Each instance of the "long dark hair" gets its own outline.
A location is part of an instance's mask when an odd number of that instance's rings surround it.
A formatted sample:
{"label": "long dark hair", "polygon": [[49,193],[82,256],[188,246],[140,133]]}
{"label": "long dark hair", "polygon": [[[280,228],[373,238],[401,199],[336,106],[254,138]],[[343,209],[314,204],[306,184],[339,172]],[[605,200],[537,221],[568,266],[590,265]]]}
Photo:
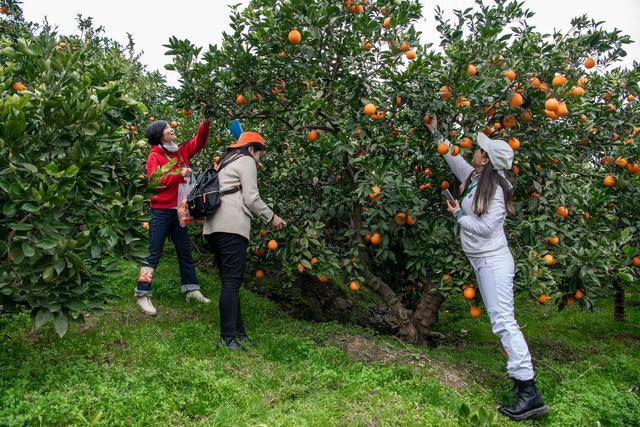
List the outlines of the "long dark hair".
{"label": "long dark hair", "polygon": [[226,160],[231,158],[237,155],[243,155],[252,156],[248,149],[253,146],[254,152],[264,150],[264,146],[259,143],[250,143],[238,148],[229,149],[227,152],[222,155],[218,163],[220,165]]}
{"label": "long dark hair", "polygon": [[[508,216],[515,216],[515,211],[512,204],[514,188],[512,184],[513,179],[510,172],[507,170],[504,177],[495,170],[490,159],[483,169],[478,180],[477,187],[474,197],[473,206],[473,210],[476,215],[480,216],[487,213],[495,196],[496,189],[499,185],[503,190],[504,202]],[[465,184],[465,190],[471,183],[471,173]],[[486,155],[484,151],[481,152]]]}

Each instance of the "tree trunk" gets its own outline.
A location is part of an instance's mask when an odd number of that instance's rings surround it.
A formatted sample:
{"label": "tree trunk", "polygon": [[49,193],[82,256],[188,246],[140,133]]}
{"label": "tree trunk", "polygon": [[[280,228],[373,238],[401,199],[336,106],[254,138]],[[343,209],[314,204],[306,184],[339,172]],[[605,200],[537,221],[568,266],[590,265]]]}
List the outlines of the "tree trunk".
{"label": "tree trunk", "polygon": [[417,306],[413,316],[413,322],[416,329],[416,342],[421,345],[427,344],[429,338],[432,334],[432,327],[437,322],[439,309],[444,301],[445,297],[431,281],[429,280],[424,294]]}
{"label": "tree trunk", "polygon": [[614,284],[614,287],[616,291],[614,299],[614,321],[625,322],[625,294],[624,287],[617,280]]}

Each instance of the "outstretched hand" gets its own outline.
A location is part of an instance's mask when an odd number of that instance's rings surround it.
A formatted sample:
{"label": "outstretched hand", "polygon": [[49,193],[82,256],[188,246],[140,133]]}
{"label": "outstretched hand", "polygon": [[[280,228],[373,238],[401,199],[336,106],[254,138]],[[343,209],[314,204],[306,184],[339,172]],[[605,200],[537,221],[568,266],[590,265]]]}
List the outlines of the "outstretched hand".
{"label": "outstretched hand", "polygon": [[436,116],[432,116],[430,122],[426,124],[427,129],[432,133],[436,131],[438,122]]}

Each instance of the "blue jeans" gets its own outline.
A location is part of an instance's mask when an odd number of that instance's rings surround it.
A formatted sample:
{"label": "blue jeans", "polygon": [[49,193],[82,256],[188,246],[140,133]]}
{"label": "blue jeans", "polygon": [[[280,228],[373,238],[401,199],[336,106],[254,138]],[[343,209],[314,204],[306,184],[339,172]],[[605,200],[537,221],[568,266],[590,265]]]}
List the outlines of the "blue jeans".
{"label": "blue jeans", "polygon": [[[181,279],[182,284],[181,289],[183,293],[195,290],[199,290],[200,286],[197,280],[195,268],[191,254],[190,240],[188,234],[187,227],[181,227],[179,223],[176,209],[157,209],[151,208],[152,217],[149,223],[149,255],[142,267],[140,276],[135,291],[135,296],[151,296],[151,281],[153,274],[159,263],[161,258],[165,240],[169,236],[175,247],[179,263]],[[143,276],[142,271],[146,268],[149,273]]]}

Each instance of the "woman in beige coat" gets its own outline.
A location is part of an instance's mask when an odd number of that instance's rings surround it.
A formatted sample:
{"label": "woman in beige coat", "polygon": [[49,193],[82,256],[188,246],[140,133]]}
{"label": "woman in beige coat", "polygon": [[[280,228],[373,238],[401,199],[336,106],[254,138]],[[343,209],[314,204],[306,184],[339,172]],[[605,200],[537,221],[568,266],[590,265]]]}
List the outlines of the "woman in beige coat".
{"label": "woman in beige coat", "polygon": [[230,145],[218,164],[220,193],[235,188],[240,190],[221,197],[221,205],[215,214],[207,216],[204,225],[203,234],[214,253],[222,284],[219,302],[221,337],[221,344],[232,351],[246,351],[245,345],[254,346],[247,336],[240,309],[239,290],[245,270],[247,249],[250,237],[251,221],[254,215],[265,223],[269,223],[275,231],[284,228],[287,224],[271,210],[260,197],[257,182],[257,164],[265,154],[265,141],[257,132],[243,132],[236,143]]}

